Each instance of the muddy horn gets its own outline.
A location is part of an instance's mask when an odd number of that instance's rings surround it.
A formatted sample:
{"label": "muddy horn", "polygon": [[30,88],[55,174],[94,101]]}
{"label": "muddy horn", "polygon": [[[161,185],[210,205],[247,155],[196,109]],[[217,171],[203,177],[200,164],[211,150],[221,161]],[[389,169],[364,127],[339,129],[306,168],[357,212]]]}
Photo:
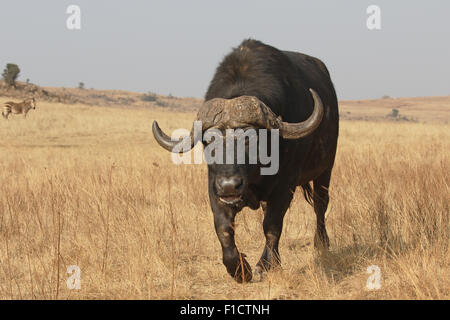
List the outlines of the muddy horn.
{"label": "muddy horn", "polygon": [[174,152],[174,148],[180,143],[184,143],[186,145],[183,145],[178,148],[179,152],[186,152],[190,150],[194,147],[197,140],[194,136],[194,128],[191,129],[190,135],[184,137],[177,140],[173,140],[161,130],[157,122],[158,121],[154,121],[152,127],[152,131],[155,138],[159,145],[170,152]]}

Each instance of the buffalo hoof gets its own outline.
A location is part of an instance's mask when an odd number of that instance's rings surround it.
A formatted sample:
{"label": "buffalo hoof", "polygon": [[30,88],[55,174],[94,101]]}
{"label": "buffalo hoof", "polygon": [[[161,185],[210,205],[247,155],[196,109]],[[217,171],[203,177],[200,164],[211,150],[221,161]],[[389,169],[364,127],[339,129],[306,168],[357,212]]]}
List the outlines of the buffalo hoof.
{"label": "buffalo hoof", "polygon": [[234,272],[233,273],[229,272],[232,277],[239,283],[246,283],[251,281],[252,279],[252,270],[249,264],[243,256],[242,256],[240,260],[238,262]]}
{"label": "buffalo hoof", "polygon": [[253,278],[255,282],[260,282],[264,281],[265,277],[265,271],[261,266],[257,265],[254,270]]}

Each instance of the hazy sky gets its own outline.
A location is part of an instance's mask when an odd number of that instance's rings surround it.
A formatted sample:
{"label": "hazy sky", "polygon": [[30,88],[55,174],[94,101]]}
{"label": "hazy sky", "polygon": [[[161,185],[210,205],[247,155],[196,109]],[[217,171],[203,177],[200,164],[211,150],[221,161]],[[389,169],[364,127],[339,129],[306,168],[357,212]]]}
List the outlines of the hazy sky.
{"label": "hazy sky", "polygon": [[[20,80],[28,79],[40,85],[74,87],[82,80],[87,88],[118,89],[185,96],[203,97],[217,65],[224,56],[245,38],[255,38],[281,49],[298,51],[321,58],[328,67],[340,99],[378,98],[386,94],[396,97],[413,96],[450,95],[450,0],[413,1],[409,0],[330,0],[326,1],[240,0],[178,0],[119,1],[111,0],[70,0],[10,1],[0,0],[0,65],[2,69],[7,62],[17,63],[22,70]],[[81,30],[68,30],[66,9],[71,3],[81,7]],[[368,30],[366,9],[371,3],[381,7],[381,30]]]}

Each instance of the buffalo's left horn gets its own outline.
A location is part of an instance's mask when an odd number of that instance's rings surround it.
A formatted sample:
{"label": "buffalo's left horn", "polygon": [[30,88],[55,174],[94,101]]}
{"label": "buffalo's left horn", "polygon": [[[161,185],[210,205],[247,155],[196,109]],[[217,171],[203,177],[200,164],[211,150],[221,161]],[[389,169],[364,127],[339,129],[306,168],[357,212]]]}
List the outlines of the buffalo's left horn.
{"label": "buffalo's left horn", "polygon": [[190,135],[184,137],[177,140],[173,140],[161,130],[157,122],[155,120],[152,125],[152,131],[155,138],[159,145],[165,149],[171,152],[177,152],[173,149],[180,143],[186,144],[178,148],[178,152],[185,152],[189,151],[195,146],[196,140],[194,136],[194,129],[191,130]]}
{"label": "buffalo's left horn", "polygon": [[275,120],[280,131],[280,135],[285,139],[298,139],[306,136],[312,133],[320,124],[323,117],[324,112],[323,108],[323,104],[319,95],[313,89],[309,89],[312,95],[314,102],[314,108],[312,113],[310,117],[306,120],[302,122],[296,123],[292,123],[284,122],[279,119]]}

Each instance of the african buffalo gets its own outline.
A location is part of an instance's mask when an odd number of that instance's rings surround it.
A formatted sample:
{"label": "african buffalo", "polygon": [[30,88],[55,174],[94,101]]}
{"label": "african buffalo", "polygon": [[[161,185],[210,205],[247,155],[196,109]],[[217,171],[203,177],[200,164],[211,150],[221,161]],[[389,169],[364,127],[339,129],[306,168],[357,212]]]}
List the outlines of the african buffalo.
{"label": "african buffalo", "polygon": [[[338,106],[336,94],[326,66],[319,59],[300,53],[280,50],[256,40],[249,39],[244,41],[223,59],[218,67],[206,93],[205,100],[197,115],[197,120],[202,121],[202,132],[212,128],[218,129],[226,135],[226,129],[279,129],[279,171],[272,175],[262,175],[259,169],[262,164],[230,164],[208,163],[208,180],[210,204],[213,212],[216,232],[222,248],[223,262],[229,274],[238,282],[249,282],[252,278],[251,268],[244,255],[237,250],[234,237],[234,223],[236,214],[245,206],[256,209],[262,206],[264,213],[263,227],[266,243],[261,257],[255,268],[255,275],[281,264],[278,248],[285,213],[290,205],[296,187],[301,185],[306,200],[314,206],[317,222],[314,244],[317,249],[328,250],[329,240],[325,226],[325,214],[329,200],[328,189],[336,151],[338,132]],[[173,151],[178,144],[186,140],[173,140],[163,133],[155,120],[153,124],[153,134],[158,143],[167,150]],[[192,129],[189,150],[197,141]]]}

